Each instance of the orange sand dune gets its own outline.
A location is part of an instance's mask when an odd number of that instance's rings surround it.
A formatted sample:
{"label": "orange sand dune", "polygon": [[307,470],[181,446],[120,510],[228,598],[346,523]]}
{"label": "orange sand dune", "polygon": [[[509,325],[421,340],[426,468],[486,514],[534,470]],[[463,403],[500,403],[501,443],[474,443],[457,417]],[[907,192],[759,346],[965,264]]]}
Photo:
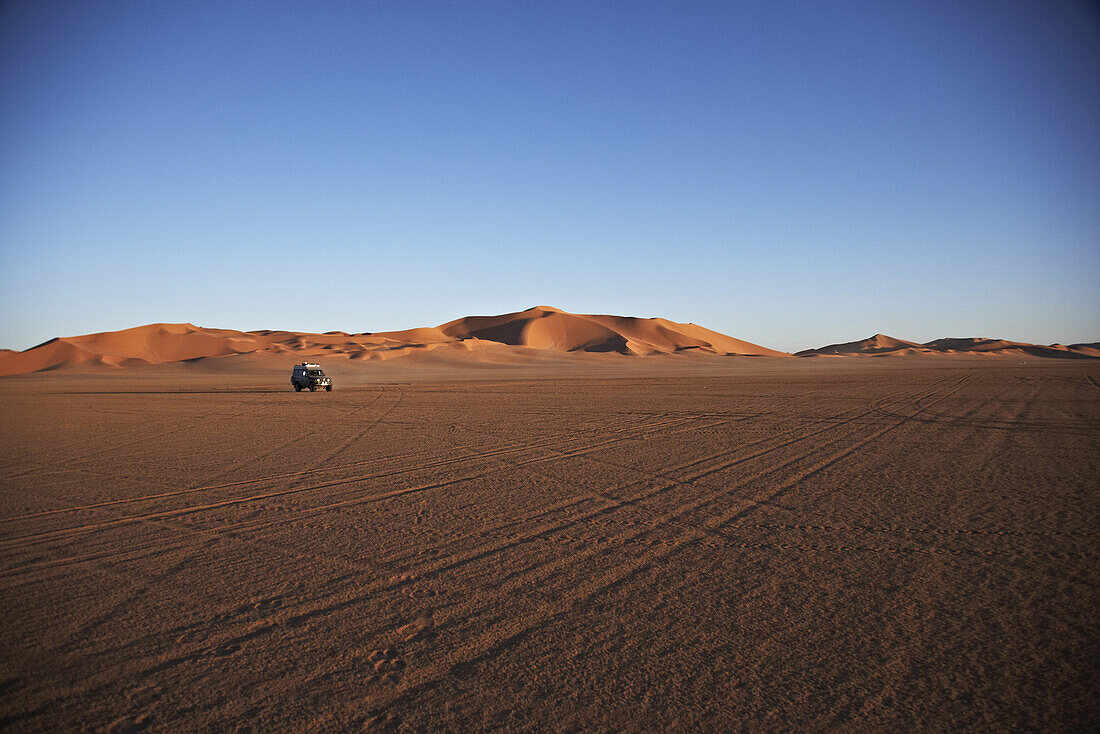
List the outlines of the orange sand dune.
{"label": "orange sand dune", "polygon": [[[233,366],[264,362],[343,359],[374,362],[396,360],[412,364],[524,364],[587,357],[686,355],[787,357],[791,355],[696,326],[662,319],[569,313],[552,307],[538,306],[519,312],[490,316],[468,316],[436,326],[378,333],[332,331],[320,334],[272,330],[242,331],[201,327],[190,324],[152,324],[118,331],[52,339],[25,351],[0,350],[0,376],[63,369],[91,370],[149,365],[216,362],[218,370],[231,370]],[[1100,343],[1046,346],[995,339],[973,338],[940,339],[922,344],[878,334],[866,339],[802,351],[796,356],[858,356],[956,355],[1073,358],[1100,358]]]}
{"label": "orange sand dune", "polygon": [[241,331],[200,327],[192,324],[154,324],[118,331],[54,339],[23,352],[0,351],[0,376],[59,369],[114,367],[218,360],[222,365],[243,355],[313,359],[339,358],[361,360],[413,359],[421,363],[430,352],[432,361],[459,361],[503,364],[545,360],[547,353],[615,353],[623,355],[703,354],[787,357],[786,353],[762,347],[691,324],[681,324],[658,318],[645,319],[604,315],[578,315],[547,307],[537,307],[520,312],[493,316],[465,317],[442,325],[389,332],[349,334],[338,330],[320,334],[271,330]]}
{"label": "orange sand dune", "polygon": [[1095,343],[1068,345],[1055,344],[1047,346],[989,338],[943,338],[920,344],[878,334],[863,340],[833,345],[797,352],[796,356],[804,357],[827,356],[898,356],[917,355],[1024,356],[1071,359],[1078,358],[1100,358],[1100,350]]}
{"label": "orange sand dune", "polygon": [[857,341],[828,345],[819,349],[805,350],[796,354],[800,356],[833,355],[874,354],[885,353],[919,353],[931,351],[920,344],[899,339],[881,334],[877,334],[871,337]]}
{"label": "orange sand dune", "polygon": [[551,307],[539,306],[517,313],[483,317],[466,317],[439,326],[441,333],[458,338],[479,338],[508,344],[566,351],[617,352],[624,354],[664,354],[694,350],[709,354],[755,356],[789,356],[782,352],[733,338],[692,324],[682,324],[658,318],[641,318],[601,315],[580,315],[567,313]]}
{"label": "orange sand dune", "polygon": [[[1100,342],[1096,342],[1092,343],[1081,343],[1069,345],[1064,348],[1091,357],[1100,357]],[[1062,345],[1054,344],[1053,347],[1061,347]]]}

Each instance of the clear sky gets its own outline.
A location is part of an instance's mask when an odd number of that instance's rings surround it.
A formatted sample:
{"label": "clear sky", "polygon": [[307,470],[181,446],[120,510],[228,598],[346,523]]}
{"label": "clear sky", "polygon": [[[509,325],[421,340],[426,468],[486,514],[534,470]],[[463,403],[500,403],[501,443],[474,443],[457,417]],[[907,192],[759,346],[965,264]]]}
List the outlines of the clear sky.
{"label": "clear sky", "polygon": [[436,324],[464,315],[502,313],[544,303],[575,312],[664,317],[697,323],[768,347],[795,350],[882,333],[920,341],[946,336],[991,336],[1046,343],[1100,340],[1100,14],[1093,3],[1050,0],[663,2],[312,2],[6,0],[0,8],[0,347],[23,349],[48,338],[168,321],[241,329],[378,331]]}

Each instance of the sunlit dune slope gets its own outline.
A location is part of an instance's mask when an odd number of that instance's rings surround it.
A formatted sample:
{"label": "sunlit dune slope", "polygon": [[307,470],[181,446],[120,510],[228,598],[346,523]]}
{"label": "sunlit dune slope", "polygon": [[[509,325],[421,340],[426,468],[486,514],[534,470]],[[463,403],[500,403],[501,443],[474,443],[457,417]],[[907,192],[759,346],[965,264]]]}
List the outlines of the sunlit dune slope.
{"label": "sunlit dune slope", "polygon": [[829,345],[816,349],[802,351],[797,353],[797,356],[873,354],[911,350],[915,352],[922,351],[930,351],[920,344],[880,334],[857,341]]}
{"label": "sunlit dune slope", "polygon": [[238,362],[252,364],[263,358],[376,360],[406,359],[415,362],[477,362],[507,364],[564,357],[571,353],[613,353],[628,355],[702,354],[787,357],[786,353],[746,342],[691,324],[682,324],[658,318],[645,319],[605,315],[575,315],[551,307],[537,307],[520,312],[493,316],[469,316],[442,325],[389,332],[351,334],[337,330],[321,334],[273,330],[241,331],[201,327],[190,324],[153,324],[119,331],[53,339],[23,352],[0,350],[0,375],[73,368],[121,367],[188,362],[217,361],[222,368]]}
{"label": "sunlit dune slope", "polygon": [[[320,360],[386,361],[400,360],[399,364],[431,365],[478,364],[488,365],[560,362],[586,354],[590,360],[621,356],[685,355],[790,357],[784,353],[697,326],[662,319],[570,313],[541,305],[519,312],[490,316],[468,316],[436,326],[378,333],[332,331],[320,334],[275,330],[240,331],[179,324],[157,323],[118,331],[52,339],[25,351],[0,350],[0,376],[53,370],[113,368],[185,363],[225,371],[264,364],[282,366],[285,361]],[[797,352],[800,357],[950,356],[955,355],[1070,358],[1100,358],[1100,343],[1047,346],[985,338],[942,338],[922,344],[880,334],[865,339]]]}
{"label": "sunlit dune slope", "polygon": [[438,329],[446,335],[461,339],[478,338],[512,345],[568,351],[617,352],[624,354],[664,354],[697,350],[702,353],[725,355],[770,356],[788,356],[785,353],[740,340],[691,324],[682,324],[659,318],[641,318],[601,315],[580,315],[567,313],[550,307],[538,306],[522,312],[493,316],[466,317],[441,325]]}
{"label": "sunlit dune slope", "polygon": [[253,351],[255,346],[240,332],[215,329],[205,329],[189,324],[151,324],[126,330],[52,339],[27,351],[0,353],[0,374],[15,374],[68,367],[123,366],[130,364],[156,364],[227,355]]}
{"label": "sunlit dune slope", "polygon": [[917,355],[1026,356],[1063,359],[1100,358],[1100,350],[1095,343],[1066,345],[1055,344],[1047,346],[989,338],[943,338],[921,344],[879,334],[858,341],[829,345],[796,353],[800,357],[835,356],[896,356]]}

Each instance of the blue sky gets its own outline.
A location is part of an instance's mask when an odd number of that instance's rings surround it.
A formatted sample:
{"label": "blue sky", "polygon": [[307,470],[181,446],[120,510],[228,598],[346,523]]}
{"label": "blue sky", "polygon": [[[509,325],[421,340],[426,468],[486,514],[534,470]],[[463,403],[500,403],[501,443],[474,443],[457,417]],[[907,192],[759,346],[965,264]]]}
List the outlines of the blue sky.
{"label": "blue sky", "polygon": [[513,311],[541,303],[583,313],[659,316],[696,323],[771,347],[793,350],[882,333],[922,341],[945,336],[993,336],[1046,343],[1100,340],[1100,15],[1092,3],[1048,1],[688,2],[66,2],[9,0],[0,6],[0,347],[23,349],[49,338],[165,321],[244,329],[380,331],[441,323],[458,316]]}

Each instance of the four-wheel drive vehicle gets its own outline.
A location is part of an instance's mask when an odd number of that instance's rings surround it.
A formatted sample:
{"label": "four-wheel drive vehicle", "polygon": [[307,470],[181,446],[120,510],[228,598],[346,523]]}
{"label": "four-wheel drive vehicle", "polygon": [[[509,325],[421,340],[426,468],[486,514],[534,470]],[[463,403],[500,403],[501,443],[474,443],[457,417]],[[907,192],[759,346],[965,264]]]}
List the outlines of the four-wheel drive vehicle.
{"label": "four-wheel drive vehicle", "polygon": [[332,388],[331,379],[325,375],[319,364],[313,363],[302,363],[293,367],[291,383],[296,391],[300,391],[304,388],[314,391],[320,388],[330,392]]}

